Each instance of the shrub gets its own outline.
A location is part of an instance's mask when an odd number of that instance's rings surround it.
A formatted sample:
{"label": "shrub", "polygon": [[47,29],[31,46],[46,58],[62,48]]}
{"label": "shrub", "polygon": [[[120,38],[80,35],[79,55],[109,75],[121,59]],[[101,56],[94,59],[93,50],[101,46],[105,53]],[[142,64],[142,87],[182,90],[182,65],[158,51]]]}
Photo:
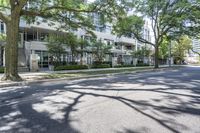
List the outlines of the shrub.
{"label": "shrub", "polygon": [[56,61],[54,61],[49,64],[52,65],[56,67],[56,66],[60,66],[67,65],[67,62],[65,61],[60,61],[62,62]]}
{"label": "shrub", "polygon": [[135,65],[137,66],[149,66],[149,64],[142,63],[138,63],[138,64]]}
{"label": "shrub", "polygon": [[68,65],[64,66],[58,66],[54,68],[54,71],[67,70],[77,70],[84,69],[88,69],[88,66],[86,65]]}
{"label": "shrub", "polygon": [[97,65],[92,65],[91,69],[92,68],[109,68],[112,67],[108,64],[97,64],[99,65],[95,64]]}
{"label": "shrub", "polygon": [[4,73],[4,67],[0,67],[0,73]]}
{"label": "shrub", "polygon": [[131,65],[119,65],[115,66],[115,68],[128,67],[134,67],[136,66],[129,64]]}
{"label": "shrub", "polygon": [[103,64],[103,63],[99,61],[95,61],[91,64],[95,65],[99,65]]}
{"label": "shrub", "polygon": [[76,62],[70,62],[67,64],[72,65],[78,65],[78,63]]}
{"label": "shrub", "polygon": [[110,61],[105,61],[101,63],[104,64],[110,64],[108,65],[112,66],[112,62]]}
{"label": "shrub", "polygon": [[94,61],[93,64],[93,65],[97,65],[106,64],[112,65],[112,62],[110,61],[101,61],[103,62],[98,61]]}

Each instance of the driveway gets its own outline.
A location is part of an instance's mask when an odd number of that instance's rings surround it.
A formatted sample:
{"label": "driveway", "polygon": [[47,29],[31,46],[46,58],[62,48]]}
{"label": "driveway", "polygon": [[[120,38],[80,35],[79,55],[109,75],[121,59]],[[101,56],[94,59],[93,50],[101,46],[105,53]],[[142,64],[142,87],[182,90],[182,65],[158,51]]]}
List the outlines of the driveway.
{"label": "driveway", "polygon": [[148,72],[136,74],[126,74],[90,79],[73,80],[71,81],[64,80],[53,82],[45,82],[38,84],[32,84],[24,86],[0,88],[0,133],[200,133],[200,67],[191,67],[180,68],[179,70],[172,70],[157,72]]}

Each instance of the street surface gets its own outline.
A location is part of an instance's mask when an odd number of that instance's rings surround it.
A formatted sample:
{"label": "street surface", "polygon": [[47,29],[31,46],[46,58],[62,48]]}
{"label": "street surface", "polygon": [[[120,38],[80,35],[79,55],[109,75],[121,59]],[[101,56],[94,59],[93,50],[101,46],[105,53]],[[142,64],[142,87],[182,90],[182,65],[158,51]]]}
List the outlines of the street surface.
{"label": "street surface", "polygon": [[68,81],[64,80],[30,84],[25,86],[19,86],[0,88],[0,133],[200,133],[200,67],[191,66],[183,68],[179,70],[170,70],[158,72],[149,72],[134,74],[124,74],[91,79],[85,79]]}

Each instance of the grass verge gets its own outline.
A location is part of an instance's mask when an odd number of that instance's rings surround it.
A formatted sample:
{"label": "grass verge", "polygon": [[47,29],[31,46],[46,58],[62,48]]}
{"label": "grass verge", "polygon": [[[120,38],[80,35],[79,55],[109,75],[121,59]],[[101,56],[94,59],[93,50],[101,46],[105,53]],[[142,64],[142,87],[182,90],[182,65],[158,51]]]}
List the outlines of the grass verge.
{"label": "grass verge", "polygon": [[100,76],[108,74],[113,74],[128,73],[139,71],[148,70],[153,70],[153,67],[144,67],[136,68],[138,67],[134,67],[132,68],[117,69],[109,70],[110,69],[106,70],[92,71],[93,70],[89,71],[77,72],[76,73],[72,72],[64,73],[56,73],[45,75],[42,76],[43,79],[48,79],[63,78],[70,78],[68,79],[72,78],[85,77],[99,76],[98,75]]}

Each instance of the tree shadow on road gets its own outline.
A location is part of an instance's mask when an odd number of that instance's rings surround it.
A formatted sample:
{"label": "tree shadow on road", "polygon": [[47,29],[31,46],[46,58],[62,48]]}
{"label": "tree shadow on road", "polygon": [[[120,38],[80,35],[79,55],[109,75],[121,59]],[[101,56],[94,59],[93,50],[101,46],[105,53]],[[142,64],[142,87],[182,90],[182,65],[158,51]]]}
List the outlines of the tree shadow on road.
{"label": "tree shadow on road", "polygon": [[[181,133],[180,128],[183,130],[190,130],[185,124],[176,122],[175,120],[170,117],[164,117],[160,114],[165,114],[165,116],[177,116],[181,114],[188,114],[193,116],[200,117],[200,110],[199,106],[200,102],[200,93],[199,84],[200,78],[198,77],[183,78],[187,73],[178,76],[176,72],[172,72],[169,74],[160,74],[158,73],[153,75],[149,74],[125,75],[113,77],[108,77],[83,80],[70,83],[48,84],[49,83],[35,85],[35,84],[30,85],[30,86],[10,91],[0,92],[0,132],[6,133],[15,132],[20,132],[57,133],[65,133],[82,132],[71,125],[72,121],[79,121],[70,116],[70,113],[80,111],[77,105],[82,103],[81,99],[87,96],[91,96],[97,98],[111,99],[117,101],[152,120],[169,131],[175,133]],[[145,100],[137,100],[121,95],[106,94],[105,92],[128,93],[133,95],[137,92],[146,93],[155,93],[161,95],[161,97]],[[141,131],[135,131],[131,129],[124,129],[125,133],[143,132]],[[139,87],[129,87],[125,84],[139,84]],[[169,104],[163,105],[158,104],[164,100],[169,102]],[[154,88],[145,88],[149,85],[155,85],[160,87]],[[156,112],[148,113],[148,109],[151,109]],[[117,83],[124,85],[123,87],[115,85]],[[79,85],[79,87],[73,87],[73,85]],[[54,107],[47,108],[52,105]],[[60,112],[60,116],[56,115]],[[174,126],[179,127],[179,130]],[[186,83],[183,85],[180,83]]]}

